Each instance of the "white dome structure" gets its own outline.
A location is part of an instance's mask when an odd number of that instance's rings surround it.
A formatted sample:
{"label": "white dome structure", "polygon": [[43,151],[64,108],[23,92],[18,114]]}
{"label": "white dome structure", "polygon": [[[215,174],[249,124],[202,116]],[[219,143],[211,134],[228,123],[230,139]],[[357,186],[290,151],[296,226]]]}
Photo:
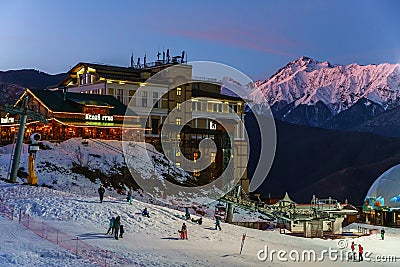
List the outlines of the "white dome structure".
{"label": "white dome structure", "polygon": [[369,209],[382,209],[382,207],[386,207],[390,209],[396,208],[400,208],[400,165],[396,165],[385,172],[373,183],[368,192],[365,198],[364,203],[364,208]]}

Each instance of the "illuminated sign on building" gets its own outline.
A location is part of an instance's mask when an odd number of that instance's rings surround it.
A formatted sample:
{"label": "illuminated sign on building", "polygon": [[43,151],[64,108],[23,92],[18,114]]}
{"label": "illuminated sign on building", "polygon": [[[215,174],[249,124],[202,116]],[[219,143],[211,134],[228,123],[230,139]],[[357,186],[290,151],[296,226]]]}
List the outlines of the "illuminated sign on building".
{"label": "illuminated sign on building", "polygon": [[209,128],[213,130],[216,130],[217,126],[215,122],[211,121],[209,123]]}
{"label": "illuminated sign on building", "polygon": [[112,116],[103,115],[99,114],[93,114],[95,115],[90,114],[86,114],[85,117],[86,120],[95,121],[112,121],[110,122],[114,121],[114,117]]}
{"label": "illuminated sign on building", "polygon": [[1,118],[1,124],[15,123],[14,122],[14,118],[10,118],[6,117],[7,118]]}

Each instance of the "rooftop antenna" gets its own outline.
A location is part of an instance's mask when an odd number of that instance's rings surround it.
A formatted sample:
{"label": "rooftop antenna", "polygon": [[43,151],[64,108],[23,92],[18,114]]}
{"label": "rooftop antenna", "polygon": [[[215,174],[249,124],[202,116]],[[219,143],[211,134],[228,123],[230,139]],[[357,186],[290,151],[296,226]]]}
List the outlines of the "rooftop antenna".
{"label": "rooftop antenna", "polygon": [[167,49],[166,58],[167,56],[167,63],[171,62],[170,61],[169,49]]}
{"label": "rooftop antenna", "polygon": [[157,56],[157,60],[159,61],[161,53],[158,51]]}
{"label": "rooftop antenna", "polygon": [[130,62],[130,67],[134,67],[134,61],[133,50],[131,55]]}
{"label": "rooftop antenna", "polygon": [[139,69],[140,67],[140,56],[137,61],[137,65]]}
{"label": "rooftop antenna", "polygon": [[163,51],[163,63],[165,63],[165,51]]}
{"label": "rooftop antenna", "polygon": [[146,54],[145,52],[144,59],[144,69],[146,66]]}
{"label": "rooftop antenna", "polygon": [[185,51],[183,49],[181,56],[181,63],[185,63],[184,62]]}

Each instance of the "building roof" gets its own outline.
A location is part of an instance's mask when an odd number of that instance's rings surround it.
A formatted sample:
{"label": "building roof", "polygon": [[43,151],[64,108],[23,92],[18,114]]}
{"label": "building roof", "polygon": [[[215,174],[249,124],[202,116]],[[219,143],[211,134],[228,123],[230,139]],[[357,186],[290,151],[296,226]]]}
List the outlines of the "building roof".
{"label": "building roof", "polygon": [[[76,64],[72,69],[68,71],[68,77],[59,84],[60,86],[64,86],[68,84],[72,79],[77,77],[71,77],[76,73],[83,68],[90,68],[95,70],[94,74],[98,76],[106,79],[127,81],[138,82],[143,82],[147,80],[151,76],[160,71],[160,70],[173,65],[176,65],[176,63],[166,63],[158,65],[151,66],[144,68],[138,68],[117,66],[100,64],[94,63],[81,62]],[[148,73],[148,75],[141,75],[145,73]]]}
{"label": "building roof", "polygon": [[217,99],[224,100],[229,100],[245,102],[244,101],[243,99],[239,97],[231,96],[223,94],[210,92],[199,90],[192,90],[192,96],[195,97],[205,97]]}
{"label": "building roof", "polygon": [[55,112],[81,112],[80,106],[83,105],[99,106],[110,109],[110,115],[125,115],[127,107],[117,99],[113,96],[109,95],[104,95],[90,94],[78,93],[66,92],[66,99],[64,102],[64,92],[60,90],[53,91],[51,90],[37,90],[29,89],[33,94],[51,110]]}

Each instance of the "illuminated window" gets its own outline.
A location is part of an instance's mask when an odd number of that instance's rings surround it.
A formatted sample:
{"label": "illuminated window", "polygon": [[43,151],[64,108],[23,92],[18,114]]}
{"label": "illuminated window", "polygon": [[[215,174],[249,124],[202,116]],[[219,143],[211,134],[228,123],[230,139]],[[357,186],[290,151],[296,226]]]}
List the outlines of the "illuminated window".
{"label": "illuminated window", "polygon": [[176,166],[179,166],[177,167],[181,166],[180,162],[176,162]]}
{"label": "illuminated window", "polygon": [[178,87],[176,90],[177,97],[178,95],[179,97],[182,93],[182,91],[181,87]]}
{"label": "illuminated window", "polygon": [[180,133],[178,133],[177,136],[177,140],[180,141],[181,139]]}
{"label": "illuminated window", "polygon": [[194,169],[193,176],[198,177],[200,176],[200,172],[196,169]]}
{"label": "illuminated window", "polygon": [[177,103],[176,106],[176,108],[179,112],[181,109],[181,103]]}
{"label": "illuminated window", "polygon": [[177,156],[175,157],[180,157],[181,155],[181,154],[180,150],[177,150],[175,155]]}
{"label": "illuminated window", "polygon": [[215,160],[216,156],[214,152],[211,152],[211,163],[215,163]]}
{"label": "illuminated window", "polygon": [[208,107],[207,110],[208,112],[212,112],[213,105],[211,104],[213,103],[208,103]]}
{"label": "illuminated window", "polygon": [[176,118],[176,125],[181,125],[181,118]]}
{"label": "illuminated window", "polygon": [[199,153],[198,152],[194,152],[193,155],[193,159],[195,163],[199,157]]}

